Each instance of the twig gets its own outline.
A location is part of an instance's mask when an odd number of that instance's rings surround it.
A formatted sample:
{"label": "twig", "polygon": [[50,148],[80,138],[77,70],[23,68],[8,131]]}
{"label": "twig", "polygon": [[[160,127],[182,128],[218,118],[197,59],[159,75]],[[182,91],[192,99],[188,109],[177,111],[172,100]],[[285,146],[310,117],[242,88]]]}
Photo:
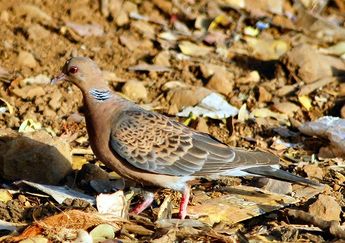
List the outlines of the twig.
{"label": "twig", "polygon": [[288,209],[287,210],[287,214],[290,216],[294,217],[294,218],[302,220],[308,223],[318,227],[322,229],[323,230],[330,232],[329,233],[337,238],[341,239],[345,239],[345,230],[340,226],[339,222],[334,220],[330,221],[327,221],[320,218],[316,216],[314,216],[306,212],[300,210]]}

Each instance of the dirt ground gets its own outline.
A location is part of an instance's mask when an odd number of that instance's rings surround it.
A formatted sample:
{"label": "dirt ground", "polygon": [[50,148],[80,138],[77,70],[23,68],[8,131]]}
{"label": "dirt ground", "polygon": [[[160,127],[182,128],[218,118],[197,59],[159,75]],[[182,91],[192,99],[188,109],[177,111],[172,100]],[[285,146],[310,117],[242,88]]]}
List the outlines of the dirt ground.
{"label": "dirt ground", "polygon": [[[4,157],[0,156],[3,193],[11,195],[7,201],[0,194],[0,219],[8,222],[28,224],[17,229],[18,233],[0,228],[4,240],[15,242],[38,235],[53,242],[63,241],[60,232],[50,231],[39,223],[47,217],[74,209],[81,210],[80,214],[70,214],[74,217],[90,217],[97,209],[82,201],[71,201],[60,204],[36,191],[29,193],[21,187],[20,191],[13,181],[23,179],[69,186],[92,196],[99,194],[87,183],[95,178],[117,178],[90,153],[84,119],[81,93],[77,88],[67,83],[54,86],[49,84],[49,79],[58,74],[63,64],[72,56],[88,56],[101,67],[110,86],[116,91],[149,109],[171,116],[200,131],[207,132],[228,145],[270,151],[280,157],[283,169],[326,185],[323,192],[287,207],[298,211],[297,216],[285,208],[232,224],[221,221],[205,228],[193,225],[161,228],[156,225],[157,210],[167,196],[171,197],[173,207],[177,208],[180,194],[169,190],[156,192],[154,206],[139,216],[132,216],[120,223],[114,238],[124,242],[141,241],[171,242],[176,241],[197,242],[339,242],[344,238],[344,150],[331,143],[326,131],[307,135],[300,132],[299,127],[307,122],[326,116],[345,118],[344,98],[345,48],[335,44],[345,45],[345,5],[343,1],[295,1],[177,0],[130,1],[118,0],[90,1],[85,0],[65,1],[0,1],[0,128],[7,131],[0,133],[0,152],[16,136],[9,133],[24,129],[23,123],[30,119],[32,130],[38,124],[54,137],[50,144],[65,141],[67,145],[59,143],[59,151],[69,151],[73,172],[62,170],[59,175],[40,177],[52,165],[43,161],[39,172],[29,172],[35,160],[29,160],[25,166],[11,170]],[[178,117],[178,112],[189,106],[197,105],[209,90],[222,94],[228,103],[241,110],[237,116],[221,119],[210,118]],[[220,187],[257,184],[249,178],[226,179],[218,181],[203,181],[192,189],[206,191],[209,198],[218,197],[227,193],[212,190]],[[87,233],[103,220],[93,221],[78,228]],[[198,205],[198,193],[193,193],[192,205]],[[33,227],[23,235],[22,230],[29,226]],[[24,142],[13,146],[20,150]],[[295,192],[294,187],[287,193],[292,196]],[[93,166],[107,170],[98,172]],[[132,205],[140,199],[135,196]],[[329,212],[330,204],[335,211]]]}

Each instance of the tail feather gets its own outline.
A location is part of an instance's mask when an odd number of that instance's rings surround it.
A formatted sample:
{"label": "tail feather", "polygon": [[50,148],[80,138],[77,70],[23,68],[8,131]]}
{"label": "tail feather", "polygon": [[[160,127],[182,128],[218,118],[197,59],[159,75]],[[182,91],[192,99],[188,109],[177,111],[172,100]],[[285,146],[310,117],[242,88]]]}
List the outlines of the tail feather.
{"label": "tail feather", "polygon": [[314,186],[321,186],[321,184],[311,180],[298,176],[282,170],[274,168],[270,166],[260,166],[258,167],[253,167],[245,169],[242,170],[246,172],[252,174],[266,177],[294,183],[303,184]]}

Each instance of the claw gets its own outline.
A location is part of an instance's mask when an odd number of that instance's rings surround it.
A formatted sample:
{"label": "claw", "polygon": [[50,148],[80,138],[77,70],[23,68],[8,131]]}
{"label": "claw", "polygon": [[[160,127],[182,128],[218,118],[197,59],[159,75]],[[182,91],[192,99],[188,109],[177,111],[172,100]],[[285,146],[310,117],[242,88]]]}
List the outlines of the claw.
{"label": "claw", "polygon": [[144,200],[142,202],[137,205],[136,206],[131,212],[131,213],[136,214],[140,214],[142,212],[151,205],[154,199],[154,193],[150,192],[144,192],[144,196],[143,194]]}

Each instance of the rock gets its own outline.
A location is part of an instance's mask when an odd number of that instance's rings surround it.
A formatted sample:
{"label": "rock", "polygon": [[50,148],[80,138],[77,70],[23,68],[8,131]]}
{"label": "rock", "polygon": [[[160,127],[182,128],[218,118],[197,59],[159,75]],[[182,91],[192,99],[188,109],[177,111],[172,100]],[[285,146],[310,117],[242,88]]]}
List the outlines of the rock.
{"label": "rock", "polygon": [[130,80],[126,82],[122,88],[122,90],[123,94],[129,98],[134,101],[147,100],[148,94],[147,90],[143,83],[139,81],[135,80]]}
{"label": "rock", "polygon": [[264,189],[271,192],[281,194],[287,195],[285,194],[291,194],[292,192],[292,187],[291,183],[277,180],[272,179],[268,179],[267,183],[266,184],[263,188]]}
{"label": "rock", "polygon": [[206,86],[208,88],[216,91],[222,94],[227,95],[233,91],[233,83],[231,75],[227,72],[224,72],[220,73],[218,72],[214,74],[208,82]]}
{"label": "rock", "polygon": [[132,35],[122,34],[119,38],[121,44],[127,47],[130,51],[134,51],[140,46],[142,42],[140,41]]}
{"label": "rock", "polygon": [[293,103],[289,102],[281,102],[273,105],[273,109],[278,111],[279,112],[287,114],[289,116],[293,116],[296,111],[300,110],[300,107]]}
{"label": "rock", "polygon": [[107,17],[110,15],[114,18],[115,21],[118,26],[122,26],[128,23],[129,23],[129,13],[134,12],[138,12],[137,5],[129,1],[117,0],[102,0],[100,4],[102,14]]}
{"label": "rock", "polygon": [[39,8],[38,6],[31,4],[22,3],[22,4],[15,5],[14,9],[16,14],[16,16],[25,16],[30,19],[46,24],[50,24],[52,20],[52,17],[44,11]]}
{"label": "rock", "polygon": [[83,165],[81,169],[78,173],[78,181],[79,181],[83,184],[88,183],[92,180],[101,179],[108,179],[110,178],[108,173],[104,170],[95,164],[87,163]]}
{"label": "rock", "polygon": [[209,133],[209,129],[207,124],[207,120],[205,118],[201,117],[199,117],[198,120],[197,127],[196,125],[196,130],[201,132],[208,133]]}
{"label": "rock", "polygon": [[138,20],[140,21],[133,21],[131,24],[132,28],[133,28],[137,31],[143,35],[143,37],[148,38],[154,41],[156,34],[154,26],[146,21]]}
{"label": "rock", "polygon": [[49,108],[47,108],[43,110],[43,116],[49,117],[49,119],[56,117],[56,112]]}
{"label": "rock", "polygon": [[319,180],[323,179],[324,175],[324,173],[322,169],[317,165],[313,164],[308,164],[303,167],[304,172],[307,174],[308,178],[314,179],[312,178],[321,179]]}
{"label": "rock", "polygon": [[170,62],[170,55],[169,51],[162,51],[156,55],[154,59],[154,64],[161,66],[164,66],[169,67],[171,65]]}
{"label": "rock", "polygon": [[318,198],[316,202],[309,206],[309,213],[313,215],[321,218],[328,221],[333,220],[339,221],[340,219],[341,208],[337,202],[334,197],[329,196],[321,194]]}
{"label": "rock", "polygon": [[206,86],[207,88],[212,89],[216,91],[225,95],[230,94],[228,93],[232,92],[234,83],[233,84],[234,77],[233,73],[229,72],[225,66],[223,66],[207,63],[209,64],[204,64],[200,65],[200,71],[201,71],[204,78],[209,80]]}
{"label": "rock", "polygon": [[259,82],[261,78],[258,72],[259,71],[251,71],[249,74],[236,80],[236,83],[242,84],[255,83]]}
{"label": "rock", "polygon": [[36,41],[38,40],[42,40],[48,38],[50,36],[50,32],[40,25],[38,24],[34,24],[29,27],[28,30],[29,39]]}
{"label": "rock", "polygon": [[342,107],[340,112],[341,118],[345,118],[345,105],[343,106]]}
{"label": "rock", "polygon": [[218,72],[224,73],[228,73],[225,75],[230,75],[229,78],[233,79],[233,77],[234,77],[232,73],[228,72],[225,66],[217,65],[208,63],[206,64],[201,64],[200,67],[200,71],[201,71],[203,76],[205,79],[209,79],[210,77],[216,73],[220,73]]}
{"label": "rock", "polygon": [[49,104],[49,105],[52,109],[56,111],[61,106],[61,102],[60,101],[62,97],[62,94],[61,93],[57,88],[51,96],[51,99],[48,104]]}
{"label": "rock", "polygon": [[20,51],[17,58],[19,65],[24,66],[31,68],[35,68],[37,66],[37,62],[34,57],[30,52],[24,51]]}
{"label": "rock", "polygon": [[73,30],[76,33],[80,36],[102,36],[104,33],[103,26],[102,26],[98,24],[79,24],[74,22],[68,21],[66,22],[66,26]]}
{"label": "rock", "polygon": [[345,63],[339,58],[327,55],[321,53],[315,48],[307,44],[301,44],[288,51],[282,59],[282,61],[291,74],[298,82],[311,83],[326,78],[339,76],[340,78],[342,72],[345,68]]}
{"label": "rock", "polygon": [[4,22],[8,22],[9,20],[10,15],[8,11],[4,10],[2,12],[1,10],[0,17],[0,21]]}
{"label": "rock", "polygon": [[[197,104],[204,98],[211,93],[211,91],[205,88],[201,87],[191,87],[185,88],[187,87],[183,88],[178,88],[170,90],[167,95],[167,99],[171,105],[172,106],[174,106],[174,111],[180,111],[182,108],[190,106],[194,106]],[[174,113],[170,113],[168,114],[172,114]]]}
{"label": "rock", "polygon": [[345,96],[345,83],[340,83],[339,86],[339,90],[338,95],[341,96]]}
{"label": "rock", "polygon": [[125,184],[123,179],[112,180],[108,179],[95,179],[90,181],[90,186],[98,193],[109,193],[118,190],[122,190],[125,188]]}
{"label": "rock", "polygon": [[120,11],[117,16],[116,19],[116,23],[118,26],[122,26],[128,23],[129,22],[129,18],[127,13],[124,11],[120,10]]}
{"label": "rock", "polygon": [[41,74],[39,74],[39,75],[31,77],[25,78],[25,79],[21,81],[21,84],[25,85],[30,84],[50,84],[51,77],[50,79],[47,75]]}
{"label": "rock", "polygon": [[15,88],[12,90],[12,94],[13,93],[17,96],[24,99],[33,99],[33,98],[42,96],[46,94],[46,93],[42,86],[33,86],[27,85],[29,86],[25,86],[22,88]]}
{"label": "rock", "polygon": [[296,86],[294,85],[284,85],[284,86],[280,88],[276,91],[276,95],[280,97],[282,97],[288,95],[290,93],[291,93],[296,90]]}
{"label": "rock", "polygon": [[45,130],[39,130],[35,132],[22,134],[18,133],[7,133],[6,131],[0,130],[1,141],[0,144],[0,174],[2,178],[9,180],[22,180],[22,179],[45,184],[58,184],[67,174],[71,172],[71,148],[63,139],[49,135]]}
{"label": "rock", "polygon": [[258,102],[261,103],[263,103],[271,101],[272,97],[272,94],[267,91],[264,87],[260,86],[258,90],[259,94]]}

